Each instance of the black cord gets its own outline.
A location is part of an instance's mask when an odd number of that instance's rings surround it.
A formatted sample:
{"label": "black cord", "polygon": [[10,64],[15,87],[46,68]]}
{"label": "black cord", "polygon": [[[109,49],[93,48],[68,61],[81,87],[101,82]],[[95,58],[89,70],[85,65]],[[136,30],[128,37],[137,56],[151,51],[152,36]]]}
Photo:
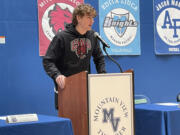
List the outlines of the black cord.
{"label": "black cord", "polygon": [[110,59],[117,65],[120,70],[121,74],[123,71],[119,63],[117,62],[107,53],[106,48],[103,44],[103,49],[109,59]]}

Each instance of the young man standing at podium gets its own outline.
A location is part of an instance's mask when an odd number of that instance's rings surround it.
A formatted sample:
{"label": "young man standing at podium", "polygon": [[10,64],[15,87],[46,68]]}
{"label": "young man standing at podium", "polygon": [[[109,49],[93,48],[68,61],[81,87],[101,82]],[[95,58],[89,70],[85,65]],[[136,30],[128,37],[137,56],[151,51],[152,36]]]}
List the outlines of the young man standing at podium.
{"label": "young man standing at podium", "polygon": [[[82,71],[86,71],[90,72],[90,60],[91,56],[93,56],[94,64],[95,62],[97,72],[100,73],[105,73],[105,62],[103,54],[101,49],[97,40],[98,39],[94,37],[94,32],[91,28],[94,22],[94,17],[96,16],[96,12],[94,8],[88,4],[81,4],[74,9],[72,16],[72,23],[66,25],[66,29],[65,30],[58,33],[57,34],[53,39],[50,44],[45,56],[43,58],[43,65],[45,70],[50,77],[54,80],[56,88],[56,92],[59,85],[60,89],[64,89],[65,85],[65,78],[71,75],[78,73]],[[55,94],[55,102],[56,108],[58,107],[57,102],[57,91]]]}

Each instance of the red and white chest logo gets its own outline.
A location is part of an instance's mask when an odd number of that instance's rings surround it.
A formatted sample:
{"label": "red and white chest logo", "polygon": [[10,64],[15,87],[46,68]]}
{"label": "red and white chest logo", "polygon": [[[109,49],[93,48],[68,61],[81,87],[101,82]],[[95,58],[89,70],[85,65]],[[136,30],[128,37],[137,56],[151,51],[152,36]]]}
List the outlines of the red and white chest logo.
{"label": "red and white chest logo", "polygon": [[86,57],[89,51],[90,49],[91,51],[92,46],[91,45],[91,41],[89,39],[85,38],[79,38],[81,39],[76,39],[71,42],[71,51],[75,52],[78,57],[78,58],[83,59]]}

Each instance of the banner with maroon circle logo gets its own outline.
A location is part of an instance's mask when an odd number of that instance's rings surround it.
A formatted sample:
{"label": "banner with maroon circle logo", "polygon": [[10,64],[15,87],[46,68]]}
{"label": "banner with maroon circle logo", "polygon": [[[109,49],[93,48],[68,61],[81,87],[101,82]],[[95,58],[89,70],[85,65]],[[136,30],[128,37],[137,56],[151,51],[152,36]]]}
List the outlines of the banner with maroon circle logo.
{"label": "banner with maroon circle logo", "polygon": [[82,0],[38,0],[38,13],[39,31],[39,54],[40,56],[44,56],[49,45],[51,41],[58,31],[64,30],[64,26],[68,23],[71,23],[72,11],[73,13],[74,7],[75,7],[81,3],[85,2]]}

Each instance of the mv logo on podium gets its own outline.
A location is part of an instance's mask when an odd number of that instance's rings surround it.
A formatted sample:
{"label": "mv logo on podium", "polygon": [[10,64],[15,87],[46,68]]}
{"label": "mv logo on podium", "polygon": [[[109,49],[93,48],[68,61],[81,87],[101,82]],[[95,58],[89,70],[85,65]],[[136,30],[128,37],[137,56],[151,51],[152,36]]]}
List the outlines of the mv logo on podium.
{"label": "mv logo on podium", "polygon": [[114,114],[114,108],[111,108],[109,112],[108,111],[107,109],[103,109],[103,117],[104,115],[103,119],[103,123],[107,123],[110,122],[112,126],[114,132],[117,131],[118,125],[120,121],[120,117],[116,117],[115,119]]}
{"label": "mv logo on podium", "polygon": [[[96,127],[98,127],[97,132],[96,134],[101,135],[105,135],[109,134],[114,135],[125,135],[127,131],[126,131],[128,128],[125,123],[127,123],[129,117],[129,113],[126,106],[124,101],[123,101],[118,97],[105,97],[99,102],[94,112],[95,112],[93,116],[94,119],[93,122]],[[106,130],[108,129],[109,131]],[[93,133],[92,135],[94,135]]]}
{"label": "mv logo on podium", "polygon": [[118,74],[102,74],[94,75],[92,74],[88,75],[88,79],[89,111],[89,135],[134,135],[134,116],[133,95],[132,74],[128,73],[120,73]]}

